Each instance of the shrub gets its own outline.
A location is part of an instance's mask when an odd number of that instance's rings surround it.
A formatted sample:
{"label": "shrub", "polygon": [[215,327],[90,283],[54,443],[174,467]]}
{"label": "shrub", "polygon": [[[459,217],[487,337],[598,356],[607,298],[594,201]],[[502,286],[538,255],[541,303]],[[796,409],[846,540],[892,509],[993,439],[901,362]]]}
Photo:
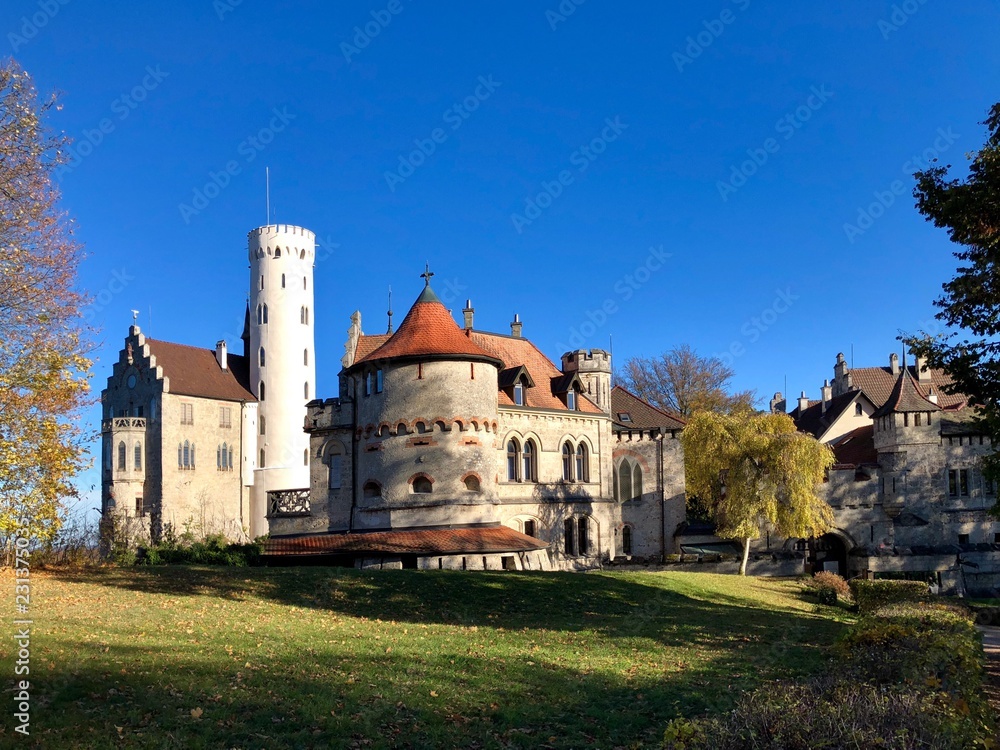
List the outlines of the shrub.
{"label": "shrub", "polygon": [[821,571],[816,573],[807,585],[815,592],[820,603],[827,605],[836,605],[838,598],[849,598],[851,591],[847,582],[840,575],[827,571]]}
{"label": "shrub", "polygon": [[928,584],[919,581],[889,580],[880,579],[872,580],[855,579],[850,582],[849,587],[860,613],[866,614],[892,603],[921,601],[928,596]]}
{"label": "shrub", "polygon": [[249,543],[229,543],[220,535],[211,535],[203,540],[187,545],[172,542],[141,548],[137,563],[147,565],[174,564],[188,564],[221,565],[233,567],[263,566],[263,548],[265,537],[260,537]]}

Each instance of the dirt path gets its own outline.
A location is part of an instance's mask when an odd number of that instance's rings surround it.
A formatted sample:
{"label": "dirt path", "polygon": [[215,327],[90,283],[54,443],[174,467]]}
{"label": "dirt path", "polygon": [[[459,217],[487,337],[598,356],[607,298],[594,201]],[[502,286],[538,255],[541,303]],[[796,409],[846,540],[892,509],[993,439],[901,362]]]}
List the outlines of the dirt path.
{"label": "dirt path", "polygon": [[994,626],[978,626],[983,634],[983,642],[987,660],[987,682],[986,689],[988,698],[995,709],[1000,713],[1000,627]]}

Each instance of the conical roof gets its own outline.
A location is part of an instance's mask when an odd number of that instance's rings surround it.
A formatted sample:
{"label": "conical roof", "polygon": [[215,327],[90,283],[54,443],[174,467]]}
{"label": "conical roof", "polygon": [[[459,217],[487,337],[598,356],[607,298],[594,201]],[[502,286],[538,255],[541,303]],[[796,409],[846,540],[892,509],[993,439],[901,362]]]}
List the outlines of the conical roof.
{"label": "conical roof", "polygon": [[411,359],[454,359],[491,362],[499,367],[502,363],[497,358],[474,343],[459,326],[431,288],[428,282],[396,331],[387,341],[355,364],[384,360],[404,358]]}
{"label": "conical roof", "polygon": [[907,369],[903,369],[889,397],[883,406],[873,414],[874,419],[893,413],[906,413],[940,411],[941,407],[923,395],[917,383]]}

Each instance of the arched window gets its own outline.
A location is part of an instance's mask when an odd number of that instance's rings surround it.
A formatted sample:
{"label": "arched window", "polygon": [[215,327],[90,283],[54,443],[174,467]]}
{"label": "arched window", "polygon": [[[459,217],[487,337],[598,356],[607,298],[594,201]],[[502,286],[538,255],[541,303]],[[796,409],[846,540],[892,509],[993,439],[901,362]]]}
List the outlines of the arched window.
{"label": "arched window", "polygon": [[861,417],[859,416],[864,416],[864,412],[862,404],[858,403],[855,406],[855,415]]}
{"label": "arched window", "polygon": [[412,488],[414,493],[423,494],[427,494],[432,492],[432,482],[427,476],[417,476],[412,483]]}
{"label": "arched window", "polygon": [[260,276],[259,285],[259,290],[263,290],[264,288],[264,276],[262,275]]}
{"label": "arched window", "polygon": [[521,481],[528,482],[533,482],[537,481],[536,458],[537,453],[534,441],[529,439],[525,441],[522,456],[522,468]]}
{"label": "arched window", "polygon": [[481,484],[479,479],[474,475],[469,475],[464,479],[464,483],[466,490],[474,492],[481,492]]}
{"label": "arched window", "polygon": [[137,472],[142,470],[142,446],[140,442],[136,442],[134,449],[134,468]]}
{"label": "arched window", "polygon": [[622,551],[624,555],[632,555],[632,530],[630,526],[624,526],[622,530]]}
{"label": "arched window", "polygon": [[265,457],[265,450],[260,448],[259,455],[259,468],[263,468],[266,464]]}
{"label": "arched window", "polygon": [[179,442],[178,447],[178,468],[183,468],[183,446]]}
{"label": "arched window", "polygon": [[300,309],[300,322],[303,324],[308,324],[309,318],[309,312],[307,307],[303,306]]}
{"label": "arched window", "polygon": [[265,399],[265,386],[264,381],[261,380],[259,383],[259,388],[258,395],[259,401],[263,402]]}
{"label": "arched window", "polygon": [[370,499],[381,497],[381,488],[377,482],[369,481],[363,485],[363,496]]}
{"label": "arched window", "polygon": [[618,472],[613,470],[612,474],[613,482],[613,497],[616,502],[620,502],[621,500],[619,484]]}
{"label": "arched window", "polygon": [[618,467],[618,485],[620,502],[624,502],[632,499],[632,464],[627,460],[623,460]]}
{"label": "arched window", "polygon": [[261,367],[265,366],[265,351],[264,347],[260,347],[259,352],[259,364]]}
{"label": "arched window", "polygon": [[507,442],[507,482],[518,482],[519,456],[520,452],[519,445],[516,440],[512,439]]}
{"label": "arched window", "polygon": [[307,290],[307,277],[304,276],[303,279],[303,290]]}
{"label": "arched window", "polygon": [[567,518],[564,523],[564,550],[566,555],[574,555],[576,547],[575,542],[575,538],[576,524],[574,518]]}
{"label": "arched window", "polygon": [[590,525],[587,520],[587,516],[580,516],[576,524],[576,546],[577,554],[586,555],[590,550]]}
{"label": "arched window", "polygon": [[304,349],[303,356],[303,360],[304,366],[308,366],[309,362],[309,354],[308,349]]}
{"label": "arched window", "polygon": [[281,274],[281,288],[286,288],[286,279],[285,274]]}
{"label": "arched window", "polygon": [[307,380],[304,384],[304,397],[307,401],[310,397],[310,390],[309,383]]}
{"label": "arched window", "polygon": [[263,323],[266,324],[268,323],[268,308],[267,304],[263,304]]}
{"label": "arched window", "polygon": [[184,441],[183,448],[183,467],[186,469],[191,467],[191,450],[189,441]]}
{"label": "arched window", "polygon": [[576,452],[576,480],[582,482],[589,482],[589,459],[587,447],[582,441],[578,446]]}
{"label": "arched window", "polygon": [[304,449],[303,458],[303,462],[304,466],[308,466],[309,464],[309,460],[308,449]]}
{"label": "arched window", "polygon": [[574,458],[574,452],[571,444],[567,440],[562,447],[562,477],[563,481],[570,482],[574,480],[573,470]]}
{"label": "arched window", "polygon": [[195,445],[192,441],[190,448],[190,468],[193,469],[195,468]]}
{"label": "arched window", "polygon": [[234,468],[233,457],[233,448],[231,445],[228,450],[228,466],[231,471]]}
{"label": "arched window", "polygon": [[328,468],[328,489],[340,489],[342,480],[342,465],[343,457],[339,445],[332,443],[327,452],[325,462]]}
{"label": "arched window", "polygon": [[257,321],[258,325],[263,324],[263,305],[258,303],[257,310]]}
{"label": "arched window", "polygon": [[229,447],[227,443],[223,443],[221,450],[221,468],[226,469],[231,468],[231,464],[229,460]]}
{"label": "arched window", "polygon": [[524,406],[524,391],[523,384],[519,381],[514,385],[513,392],[513,396],[514,404],[518,406]]}
{"label": "arched window", "polygon": [[123,441],[119,443],[118,450],[118,471],[126,471],[126,446]]}
{"label": "arched window", "polygon": [[222,450],[221,445],[217,447],[217,470],[222,470]]}
{"label": "arched window", "polygon": [[281,256],[281,251],[280,247],[276,247],[274,253],[274,258],[280,258]]}
{"label": "arched window", "polygon": [[642,470],[638,463],[636,463],[633,468],[632,479],[632,499],[641,499],[643,492],[643,485]]}

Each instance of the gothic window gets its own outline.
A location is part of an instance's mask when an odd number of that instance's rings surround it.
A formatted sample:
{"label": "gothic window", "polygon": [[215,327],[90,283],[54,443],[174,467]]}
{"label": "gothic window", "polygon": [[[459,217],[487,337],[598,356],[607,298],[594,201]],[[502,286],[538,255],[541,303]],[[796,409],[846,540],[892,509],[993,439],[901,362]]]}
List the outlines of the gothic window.
{"label": "gothic window", "polygon": [[222,451],[221,446],[217,446],[217,470],[222,470],[223,466],[222,465]]}
{"label": "gothic window", "polygon": [[518,475],[519,465],[519,456],[520,452],[519,445],[516,440],[512,439],[507,442],[507,481],[511,482],[515,482],[519,481]]}
{"label": "gothic window", "polygon": [[617,470],[612,472],[613,484],[613,497],[616,502],[620,502],[621,499],[618,474]]}
{"label": "gothic window", "polygon": [[137,442],[134,447],[134,470],[138,471],[142,471],[142,447],[141,443]]}
{"label": "gothic window", "polygon": [[632,499],[641,499],[643,492],[643,484],[642,469],[637,462],[632,469]]}
{"label": "gothic window", "polygon": [[118,471],[126,471],[126,446],[123,441],[119,443],[118,450]]}
{"label": "gothic window", "polygon": [[304,397],[307,401],[310,397],[310,392],[309,383],[307,380],[304,384]]}
{"label": "gothic window", "polygon": [[183,446],[183,460],[182,464],[183,468],[187,469],[191,467],[191,452],[190,445],[189,441],[184,441]]}
{"label": "gothic window", "polygon": [[265,366],[265,351],[264,347],[260,347],[259,352],[259,364],[262,368]]}
{"label": "gothic window", "polygon": [[630,526],[624,526],[622,530],[622,551],[624,555],[632,555],[632,530]]}
{"label": "gothic window", "polygon": [[467,491],[477,492],[481,491],[481,487],[480,480],[474,475],[469,475],[464,480],[464,484]]}
{"label": "gothic window", "polygon": [[233,459],[234,457],[234,451],[231,445],[228,450],[228,466],[231,471],[234,467]]}
{"label": "gothic window", "polygon": [[260,448],[259,455],[259,468],[264,468],[266,464],[265,457],[265,450]]}
{"label": "gothic window", "polygon": [[260,380],[259,385],[258,398],[262,403],[265,399],[265,386],[264,381]]}
{"label": "gothic window", "polygon": [[179,442],[178,447],[178,468],[183,468],[183,446]]}
{"label": "gothic window", "polygon": [[587,554],[589,551],[589,526],[587,517],[580,517],[578,520],[578,529],[577,548],[578,554],[583,555]]}
{"label": "gothic window", "polygon": [[285,274],[281,274],[281,288],[286,288],[286,281]]}
{"label": "gothic window", "polygon": [[574,452],[571,445],[567,440],[562,447],[562,479],[566,482],[573,482],[573,472]]}
{"label": "gothic window", "polygon": [[265,427],[266,419],[264,415],[259,415],[259,435],[266,435],[266,429]]}
{"label": "gothic window", "polygon": [[308,366],[309,362],[309,354],[308,349],[304,349],[303,356],[303,360],[304,366]]}
{"label": "gothic window", "polygon": [[537,482],[536,457],[537,452],[535,444],[533,440],[529,439],[525,441],[522,454],[522,471],[520,480],[526,482]]}
{"label": "gothic window", "polygon": [[582,441],[578,446],[576,452],[576,475],[577,481],[584,482],[589,482],[589,459],[587,447]]}
{"label": "gothic window", "polygon": [[619,498],[622,503],[633,498],[632,483],[633,475],[631,462],[627,460],[623,460],[619,465],[617,474],[618,478],[618,484]]}
{"label": "gothic window", "polygon": [[574,555],[576,546],[575,543],[575,536],[576,524],[574,518],[567,518],[564,523],[564,550],[566,555]]}
{"label": "gothic window", "polygon": [[432,482],[427,476],[418,476],[413,480],[412,485],[413,492],[419,494],[428,494],[432,492]]}
{"label": "gothic window", "polygon": [[263,307],[262,324],[267,324],[268,322],[268,308],[267,304],[264,304]]}
{"label": "gothic window", "polygon": [[229,460],[229,448],[227,443],[223,443],[221,447],[220,454],[220,468],[227,470],[231,467]]}
{"label": "gothic window", "polygon": [[275,249],[273,257],[277,259],[281,257],[281,251],[280,247],[275,248]]}

